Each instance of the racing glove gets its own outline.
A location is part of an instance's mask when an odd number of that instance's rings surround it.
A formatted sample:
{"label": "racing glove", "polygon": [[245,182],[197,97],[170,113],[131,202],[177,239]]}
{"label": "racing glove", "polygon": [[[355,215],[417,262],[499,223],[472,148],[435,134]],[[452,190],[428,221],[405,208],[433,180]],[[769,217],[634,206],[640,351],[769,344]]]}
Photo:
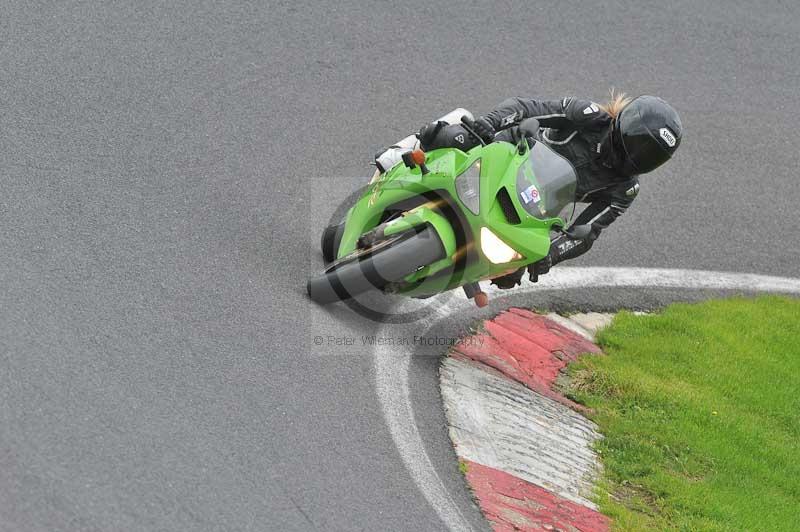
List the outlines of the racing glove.
{"label": "racing glove", "polygon": [[481,116],[474,120],[474,125],[473,130],[486,144],[490,143],[494,141],[496,131],[491,122],[486,118]]}
{"label": "racing glove", "polygon": [[552,240],[548,255],[536,262],[528,266],[529,278],[533,283],[538,282],[538,277],[549,272],[552,267],[560,262],[578,257],[588,251],[592,246],[596,236],[591,236],[587,239],[579,240],[573,239],[566,235],[561,235]]}
{"label": "racing glove", "polygon": [[422,126],[416,135],[420,142],[420,146],[424,151],[428,151],[430,147],[434,145],[440,130],[448,124],[442,121],[436,121]]}

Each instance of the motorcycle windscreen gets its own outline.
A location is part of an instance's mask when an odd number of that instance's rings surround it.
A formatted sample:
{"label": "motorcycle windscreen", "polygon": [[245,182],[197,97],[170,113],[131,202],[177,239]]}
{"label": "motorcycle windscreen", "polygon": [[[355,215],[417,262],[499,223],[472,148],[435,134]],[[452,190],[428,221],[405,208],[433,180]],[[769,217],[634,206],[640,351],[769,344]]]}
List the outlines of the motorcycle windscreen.
{"label": "motorcycle windscreen", "polygon": [[516,180],[517,198],[519,202],[528,214],[539,219],[562,217],[568,222],[571,216],[570,211],[574,204],[577,185],[577,176],[572,164],[566,159],[541,142],[536,142],[531,150],[529,158],[519,169]]}

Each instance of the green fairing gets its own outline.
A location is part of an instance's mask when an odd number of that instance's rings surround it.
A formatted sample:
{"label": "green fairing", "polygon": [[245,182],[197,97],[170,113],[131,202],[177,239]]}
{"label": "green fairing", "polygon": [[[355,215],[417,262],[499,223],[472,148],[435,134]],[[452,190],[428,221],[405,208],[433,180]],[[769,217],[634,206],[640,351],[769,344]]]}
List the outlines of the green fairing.
{"label": "green fairing", "polygon": [[[402,163],[395,166],[370,186],[347,214],[345,228],[337,254],[340,259],[354,252],[360,236],[378,226],[386,210],[402,201],[417,198],[420,205],[383,224],[383,235],[390,236],[427,224],[435,229],[446,251],[445,258],[424,267],[408,277],[394,290],[409,296],[431,295],[518,269],[543,258],[549,252],[551,227],[555,225],[566,226],[565,219],[553,217],[540,219],[530,215],[521,201],[517,181],[520,174],[532,184],[538,185],[529,160],[530,149],[519,155],[516,146],[505,142],[476,147],[466,153],[452,148],[436,150],[426,154],[429,173],[423,176],[419,167],[409,168]],[[479,214],[473,214],[460,199],[456,189],[456,178],[471,168],[479,158],[480,164]],[[492,264],[482,252],[480,243],[482,227],[486,227],[524,258],[503,264]],[[446,197],[450,205],[459,211],[472,244],[466,249],[458,249],[457,230],[442,210],[419,197],[423,194]],[[509,223],[496,197],[501,187],[506,187],[520,221],[519,225]],[[462,268],[455,269],[458,251],[467,256]]]}

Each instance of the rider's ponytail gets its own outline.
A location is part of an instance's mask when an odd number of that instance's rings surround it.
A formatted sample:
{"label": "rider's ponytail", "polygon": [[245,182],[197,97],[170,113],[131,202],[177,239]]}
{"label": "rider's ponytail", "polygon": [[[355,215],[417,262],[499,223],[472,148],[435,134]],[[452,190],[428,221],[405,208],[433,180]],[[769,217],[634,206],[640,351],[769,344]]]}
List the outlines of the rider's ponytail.
{"label": "rider's ponytail", "polygon": [[623,108],[633,100],[626,96],[625,92],[617,92],[613,87],[610,91],[610,100],[606,103],[599,106],[602,110],[609,114],[612,118],[616,118]]}

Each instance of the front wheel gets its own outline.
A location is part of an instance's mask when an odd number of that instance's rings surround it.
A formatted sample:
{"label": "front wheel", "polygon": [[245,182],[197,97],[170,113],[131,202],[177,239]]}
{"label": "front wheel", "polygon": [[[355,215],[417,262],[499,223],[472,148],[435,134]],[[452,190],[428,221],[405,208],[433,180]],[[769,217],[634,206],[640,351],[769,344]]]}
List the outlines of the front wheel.
{"label": "front wheel", "polygon": [[345,223],[344,222],[333,226],[328,226],[323,232],[321,239],[321,249],[325,263],[327,264],[335,260],[345,227]]}
{"label": "front wheel", "polygon": [[405,233],[378,243],[369,248],[358,250],[331,264],[324,274],[310,279],[307,284],[307,290],[311,299],[320,304],[325,304],[350,298],[373,288],[382,289],[389,283],[398,281],[423,267],[443,258],[445,254],[444,246],[433,228],[427,227],[418,233]]}

